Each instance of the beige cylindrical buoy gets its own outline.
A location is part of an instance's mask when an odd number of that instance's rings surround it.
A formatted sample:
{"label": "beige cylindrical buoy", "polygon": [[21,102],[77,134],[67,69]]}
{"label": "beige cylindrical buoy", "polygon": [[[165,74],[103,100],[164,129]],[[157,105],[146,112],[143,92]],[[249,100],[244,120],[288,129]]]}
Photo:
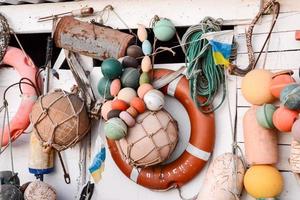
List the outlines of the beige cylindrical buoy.
{"label": "beige cylindrical buoy", "polygon": [[258,123],[256,119],[256,114],[257,106],[252,106],[245,114],[243,120],[243,128],[245,144],[245,151],[247,163],[251,165],[266,164],[274,164],[278,162],[278,157],[277,134],[275,130],[268,129],[261,127]]}
{"label": "beige cylindrical buoy", "polygon": [[214,159],[209,167],[205,178],[204,183],[199,193],[197,200],[236,200],[240,195],[242,191],[243,187],[243,179],[245,171],[242,161],[239,157],[230,153],[226,153]]}
{"label": "beige cylindrical buoy", "polygon": [[300,143],[294,140],[291,142],[290,157],[289,161],[290,167],[292,172],[296,173],[300,173]]}
{"label": "beige cylindrical buoy", "polygon": [[34,132],[31,133],[30,143],[30,147],[29,166],[29,172],[37,176],[38,177],[42,175],[51,173],[54,169],[54,150],[52,147],[49,152],[46,152],[44,148]]}
{"label": "beige cylindrical buoy", "polygon": [[130,34],[125,33],[109,28],[99,26],[77,20],[73,17],[68,16],[62,18],[57,25],[54,35],[54,38],[56,46],[62,48],[101,60],[111,57],[117,58],[124,57],[126,53],[127,47],[131,45],[134,41],[134,36]]}

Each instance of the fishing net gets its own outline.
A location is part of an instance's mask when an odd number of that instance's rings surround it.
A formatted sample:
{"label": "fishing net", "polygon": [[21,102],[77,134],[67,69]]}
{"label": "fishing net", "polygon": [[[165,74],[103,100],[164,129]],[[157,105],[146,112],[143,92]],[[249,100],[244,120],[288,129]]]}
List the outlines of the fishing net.
{"label": "fishing net", "polygon": [[144,167],[158,164],[164,161],[169,158],[175,147],[177,143],[178,139],[178,129],[176,121],[164,110],[159,111],[155,112],[148,111],[138,116],[136,120],[136,125],[128,130],[128,136],[121,140],[117,142],[118,147],[125,160],[131,165]]}
{"label": "fishing net", "polygon": [[62,151],[75,144],[81,139],[83,138],[90,128],[90,120],[83,100],[79,98],[77,94],[72,93],[68,93],[62,90],[58,90],[47,94],[40,97],[33,107],[31,115],[31,121],[33,125],[34,132],[35,132],[39,140],[41,140],[44,147],[52,147],[59,151]]}

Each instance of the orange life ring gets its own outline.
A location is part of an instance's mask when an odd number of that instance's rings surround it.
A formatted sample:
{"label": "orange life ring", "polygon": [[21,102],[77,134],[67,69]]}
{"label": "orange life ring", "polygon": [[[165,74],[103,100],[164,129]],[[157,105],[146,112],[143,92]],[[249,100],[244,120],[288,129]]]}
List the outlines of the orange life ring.
{"label": "orange life ring", "polygon": [[[190,119],[191,125],[191,134],[188,146],[182,155],[176,160],[169,164],[147,167],[139,170],[139,169],[134,168],[122,160],[121,154],[119,152],[116,143],[112,140],[108,140],[109,148],[113,159],[122,172],[129,178],[138,184],[151,189],[160,190],[164,190],[176,187],[180,187],[197,175],[205,165],[210,156],[214,146],[215,136],[215,131],[214,118],[213,114],[206,115],[200,112],[190,97],[188,80],[184,76],[180,76],[162,89],[164,93],[175,97],[186,109]],[[154,70],[154,77],[157,78],[161,77],[171,72],[172,71],[164,69]]]}
{"label": "orange life ring", "polygon": [[[6,146],[9,142],[9,133],[13,141],[17,138],[26,130],[30,123],[29,115],[35,102],[37,98],[36,90],[32,87],[26,84],[22,84],[21,86],[23,93],[22,100],[17,112],[10,122],[10,132],[7,125],[4,130],[3,137],[2,146]],[[36,84],[36,77],[37,69],[29,57],[24,55],[23,51],[17,48],[13,47],[8,47],[1,64],[12,66],[19,74],[22,78],[26,78],[32,81],[32,83]],[[0,130],[0,138],[2,133],[2,130]],[[26,82],[26,80],[23,81]]]}

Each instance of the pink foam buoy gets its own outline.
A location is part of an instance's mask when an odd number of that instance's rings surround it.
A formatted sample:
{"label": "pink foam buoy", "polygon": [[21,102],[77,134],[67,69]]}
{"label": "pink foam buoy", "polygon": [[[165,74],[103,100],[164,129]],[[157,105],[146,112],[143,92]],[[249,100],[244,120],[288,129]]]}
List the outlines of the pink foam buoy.
{"label": "pink foam buoy", "polygon": [[115,97],[115,95],[116,97],[121,89],[121,83],[120,79],[114,79],[111,83],[110,87],[110,91],[111,95]]}
{"label": "pink foam buoy", "polygon": [[119,116],[127,125],[129,127],[133,127],[135,124],[135,119],[127,112],[126,111],[122,111]]}
{"label": "pink foam buoy", "polygon": [[143,83],[145,84],[140,85],[137,91],[138,96],[142,99],[143,99],[145,94],[152,89],[153,89],[153,86],[152,85],[148,83]]}
{"label": "pink foam buoy", "polygon": [[282,106],[276,110],[273,115],[273,123],[278,130],[282,132],[290,132],[294,123],[298,116],[298,112],[297,111],[291,110],[285,107]]}
{"label": "pink foam buoy", "polygon": [[108,116],[107,116],[110,110],[111,112],[112,108],[112,100],[108,101],[107,101],[102,105],[101,110],[101,116],[106,120],[108,120]]}

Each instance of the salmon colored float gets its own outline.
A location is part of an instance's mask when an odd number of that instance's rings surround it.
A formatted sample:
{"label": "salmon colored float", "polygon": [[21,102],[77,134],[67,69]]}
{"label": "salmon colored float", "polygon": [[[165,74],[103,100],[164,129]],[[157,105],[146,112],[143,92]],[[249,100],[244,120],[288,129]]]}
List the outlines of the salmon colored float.
{"label": "salmon colored float", "polygon": [[245,149],[246,159],[247,163],[251,165],[266,164],[274,164],[278,162],[278,154],[277,135],[276,130],[268,129],[261,127],[258,123],[256,119],[256,113],[259,106],[252,106],[245,114],[243,120],[243,128],[245,145]]}
{"label": "salmon colored float", "polygon": [[[182,76],[180,76],[160,90],[164,93],[175,97],[185,108],[190,118],[191,130],[191,134],[188,146],[182,155],[174,161],[165,165],[157,165],[139,169],[139,170],[126,163],[119,152],[116,142],[113,140],[108,140],[109,149],[115,162],[123,173],[130,179],[138,184],[151,189],[159,190],[163,190],[180,187],[197,175],[205,165],[210,156],[213,149],[215,138],[215,133],[214,118],[213,114],[206,115],[200,112],[189,95],[189,84],[187,79]],[[154,78],[159,78],[172,72],[169,70],[164,69],[154,70]]]}
{"label": "salmon colored float", "polygon": [[[18,110],[16,114],[10,122],[10,132],[12,140],[16,139],[26,130],[30,123],[29,115],[35,102],[37,98],[36,90],[31,86],[26,84],[22,84],[21,87],[23,92],[22,99],[21,103]],[[11,66],[18,72],[21,78],[25,78],[24,82],[30,82],[25,79],[29,79],[32,83],[36,85],[36,79],[37,69],[30,58],[24,54],[22,50],[14,47],[8,47],[3,59],[2,64]],[[4,134],[3,139],[2,146],[6,146],[9,142],[9,130],[7,125],[4,130]]]}

